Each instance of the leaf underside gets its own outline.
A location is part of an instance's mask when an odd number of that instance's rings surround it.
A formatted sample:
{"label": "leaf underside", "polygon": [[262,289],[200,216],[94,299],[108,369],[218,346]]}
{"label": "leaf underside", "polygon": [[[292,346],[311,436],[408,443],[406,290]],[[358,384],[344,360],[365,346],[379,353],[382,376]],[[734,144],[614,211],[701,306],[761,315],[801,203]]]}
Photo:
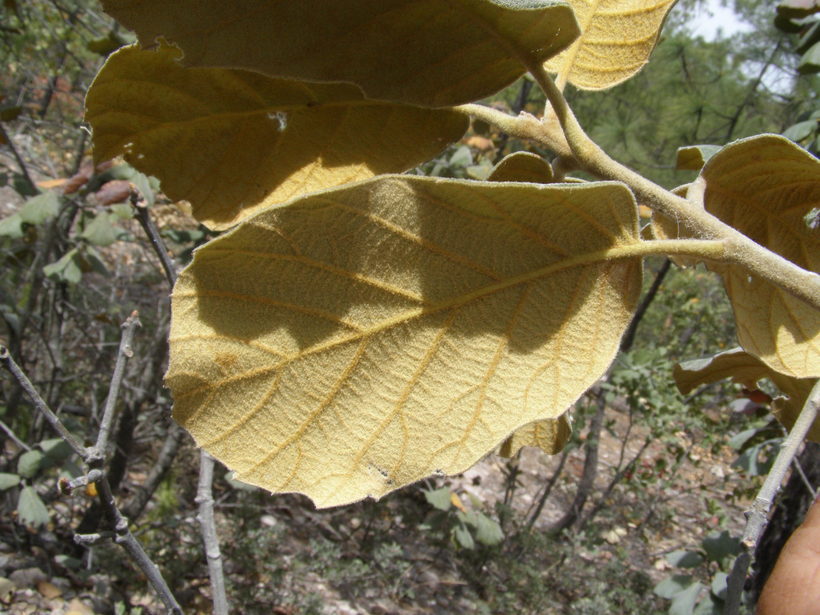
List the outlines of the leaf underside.
{"label": "leaf underside", "polygon": [[175,398],[174,415],[203,447],[237,472],[239,479],[275,492],[302,492],[324,507],[381,495],[432,474],[462,472],[524,425],[558,417],[604,372],[614,355],[638,297],[641,279],[641,258],[631,255],[639,243],[635,201],[624,185],[612,183],[552,186],[445,180],[406,176],[387,176],[308,196],[255,216],[230,233],[197,250],[192,264],[181,273],[174,291],[170,367],[166,378]]}
{"label": "leaf underside", "polygon": [[[787,139],[774,135],[762,135],[737,141],[725,147],[707,162],[701,174],[706,183],[704,202],[706,210],[762,245],[809,271],[820,272],[820,231],[809,226],[806,216],[820,205],[820,161]],[[798,378],[820,378],[820,311],[773,285],[753,276],[740,266],[720,266],[720,270],[734,310],[739,340],[744,349],[758,357],[774,370]]]}
{"label": "leaf underside", "polygon": [[[772,410],[777,419],[788,429],[792,428],[816,382],[817,378],[792,378],[772,369],[757,357],[739,348],[735,348],[705,359],[692,360],[676,366],[674,370],[674,378],[681,393],[685,395],[700,385],[730,378],[750,389],[755,389],[759,380],[769,378],[787,397],[776,398],[772,405]],[[809,440],[820,442],[820,418],[817,418],[807,436]]]}
{"label": "leaf underside", "polygon": [[561,451],[571,437],[572,429],[569,417],[565,414],[556,419],[548,419],[535,422],[520,428],[504,441],[499,450],[499,455],[504,457],[511,458],[524,446],[539,448],[548,455],[555,455]]}
{"label": "leaf underside", "polygon": [[496,164],[488,178],[489,181],[509,181],[535,183],[541,184],[546,183],[551,183],[555,181],[552,169],[549,163],[540,156],[529,152],[515,152],[506,156]]}
{"label": "leaf underside", "polygon": [[484,98],[505,87],[524,73],[524,61],[542,62],[568,46],[580,32],[571,9],[561,0],[305,0],[294,1],[238,0],[231,2],[216,0],[103,0],[104,10],[137,33],[143,46],[151,46],[161,37],[179,46],[185,53],[184,63],[193,66],[249,69],[275,77],[324,82],[349,82],[359,85],[369,98],[435,107],[460,104]]}
{"label": "leaf underside", "polygon": [[190,201],[195,218],[219,231],[262,209],[302,194],[372,177],[377,174],[404,171],[432,157],[467,131],[468,119],[452,111],[369,101],[351,84],[314,84],[270,78],[250,71],[222,69],[186,69],[177,62],[180,51],[164,45],[155,51],[128,47],[112,55],[95,80],[86,99],[86,116],[93,129],[97,161],[123,155],[135,168],[161,179],[164,192],[173,199]]}
{"label": "leaf underside", "polygon": [[562,88],[568,82],[581,90],[599,90],[612,87],[632,77],[648,62],[649,57],[657,42],[663,22],[676,0],[569,0],[580,26],[581,34],[570,47],[545,63],[546,70],[557,74],[557,85]]}

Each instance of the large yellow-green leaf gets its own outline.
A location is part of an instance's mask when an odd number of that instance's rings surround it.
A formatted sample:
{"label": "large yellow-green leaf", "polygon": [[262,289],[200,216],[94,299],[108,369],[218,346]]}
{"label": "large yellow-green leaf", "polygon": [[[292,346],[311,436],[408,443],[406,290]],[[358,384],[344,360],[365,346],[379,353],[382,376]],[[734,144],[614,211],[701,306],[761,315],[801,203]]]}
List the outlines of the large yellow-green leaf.
{"label": "large yellow-green leaf", "polygon": [[[764,135],[737,141],[725,147],[707,162],[700,174],[706,185],[704,203],[708,211],[756,241],[807,270],[820,272],[820,230],[810,227],[807,217],[814,208],[820,207],[820,161],[782,136]],[[820,377],[820,311],[769,283],[750,275],[741,266],[720,267],[734,309],[739,341],[744,349],[760,358],[774,370],[799,378]]]}
{"label": "large yellow-green leaf", "polygon": [[380,495],[434,473],[462,472],[525,424],[560,416],[604,372],[614,356],[637,299],[642,278],[636,209],[631,192],[619,183],[550,186],[448,180],[406,176],[386,176],[315,194],[263,212],[196,252],[192,264],[181,273],[174,291],[170,365],[167,380],[175,400],[174,415],[207,450],[237,472],[239,479],[276,492],[304,492],[322,507]]}
{"label": "large yellow-green leaf", "polygon": [[372,177],[376,174],[403,171],[425,161],[463,134],[469,120],[452,111],[365,100],[359,90],[351,84],[315,84],[270,78],[255,72],[228,69],[184,68],[176,62],[180,51],[164,45],[155,51],[128,47],[111,56],[88,91],[86,117],[92,126],[97,161],[123,154],[133,166],[162,180],[163,189],[172,199],[191,201],[195,217],[213,228],[224,229],[258,210],[308,192]]}
{"label": "large yellow-green leaf", "polygon": [[570,422],[566,414],[556,419],[548,419],[532,423],[521,428],[514,432],[501,446],[498,455],[511,458],[524,446],[539,448],[548,455],[554,455],[560,452],[569,440],[572,431]]}
{"label": "large yellow-green leaf", "polygon": [[143,46],[150,46],[161,36],[184,49],[186,65],[250,69],[276,77],[313,81],[344,81],[359,84],[368,97],[429,106],[455,105],[483,98],[508,85],[525,72],[522,60],[541,62],[568,46],[579,33],[571,8],[562,0],[237,0],[230,2],[217,0],[104,0],[103,7],[123,24],[136,31]]}
{"label": "large yellow-green leaf", "polygon": [[[755,389],[759,380],[768,378],[788,397],[779,397],[772,402],[773,413],[784,426],[791,429],[817,380],[816,378],[792,378],[772,369],[755,356],[746,352],[738,347],[707,358],[688,361],[676,366],[674,370],[674,378],[681,392],[685,395],[701,384],[714,382],[728,378],[741,383],[749,389]],[[809,439],[820,443],[820,417],[814,423],[808,435]]]}
{"label": "large yellow-green leaf", "polygon": [[581,34],[569,48],[549,60],[545,65],[546,70],[557,74],[557,85],[562,88],[567,81],[579,89],[598,90],[614,86],[632,77],[648,62],[649,57],[657,42],[664,19],[676,0],[569,0],[581,29]]}

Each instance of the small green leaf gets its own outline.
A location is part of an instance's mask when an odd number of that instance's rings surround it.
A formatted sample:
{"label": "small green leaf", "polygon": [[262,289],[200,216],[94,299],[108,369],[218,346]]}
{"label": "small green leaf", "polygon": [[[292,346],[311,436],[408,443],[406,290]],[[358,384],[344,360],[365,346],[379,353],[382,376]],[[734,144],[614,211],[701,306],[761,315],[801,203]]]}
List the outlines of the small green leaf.
{"label": "small green leaf", "polygon": [[107,56],[115,51],[120,47],[126,44],[127,42],[120,34],[114,31],[110,31],[107,36],[88,41],[86,44],[86,48],[93,53],[103,56]]}
{"label": "small green leaf", "polygon": [[487,546],[493,546],[502,542],[504,538],[503,530],[496,521],[488,517],[482,513],[479,512],[475,514],[473,525],[476,529],[476,540],[480,543]]}
{"label": "small green leaf", "polygon": [[41,223],[55,216],[59,213],[60,204],[58,196],[53,191],[48,191],[33,197],[27,201],[19,211],[20,218],[24,222],[36,225]]}
{"label": "small green leaf", "polygon": [[668,611],[669,615],[692,615],[699,595],[704,586],[700,582],[695,582],[687,588],[675,595]]}
{"label": "small green leaf", "polygon": [[149,207],[153,206],[155,202],[155,197],[154,190],[151,184],[152,183],[149,177],[142,173],[136,173],[130,181],[134,184]]}
{"label": "small green leaf", "polygon": [[468,166],[466,169],[467,176],[473,179],[480,180],[486,180],[491,174],[493,167],[489,162],[483,161],[482,163]]}
{"label": "small green leaf", "polygon": [[740,544],[739,539],[731,536],[728,531],[725,530],[719,533],[713,532],[703,539],[702,544],[707,557],[710,561],[719,562],[726,557],[734,555],[738,552]]}
{"label": "small green leaf", "polygon": [[109,206],[109,210],[112,215],[112,219],[121,220],[128,220],[133,218],[134,216],[133,210],[130,204],[124,203],[119,203]]}
{"label": "small green leaf", "polygon": [[694,551],[678,550],[667,554],[666,559],[671,565],[682,568],[693,568],[703,563],[704,559],[700,553]]}
{"label": "small green leaf", "polygon": [[746,442],[759,432],[757,428],[750,428],[739,433],[732,437],[728,442],[729,446],[736,450],[740,450]]}
{"label": "small green leaf", "polygon": [[82,272],[78,260],[78,251],[75,247],[57,261],[43,267],[43,271],[48,278],[71,284],[75,284],[80,282],[82,277]]}
{"label": "small green leaf", "polygon": [[55,438],[41,441],[38,446],[44,453],[50,466],[56,465],[70,457],[73,451],[70,445],[61,438]]}
{"label": "small green leaf", "polygon": [[805,75],[806,74],[812,74],[820,71],[820,41],[811,46],[802,56],[797,68],[798,73]]}
{"label": "small green leaf", "polygon": [[77,263],[83,273],[94,272],[104,275],[108,275],[108,271],[105,265],[101,259],[97,251],[90,246],[83,246],[83,249],[78,254],[77,259]]}
{"label": "small green leaf", "polygon": [[17,474],[5,473],[0,473],[0,491],[4,491],[18,485],[22,477]]}
{"label": "small green leaf", "polygon": [[451,156],[449,161],[451,166],[458,167],[467,167],[473,164],[472,152],[468,146],[461,146]]}
{"label": "small green leaf", "polygon": [[49,513],[41,499],[34,488],[30,486],[26,486],[21,490],[18,501],[17,508],[18,518],[23,525],[35,527],[49,523]]}
{"label": "small green leaf", "polygon": [[452,504],[451,499],[451,493],[447,486],[439,489],[431,491],[424,491],[425,498],[433,507],[439,510],[445,511],[449,510]]}
{"label": "small green leaf", "polygon": [[475,542],[468,528],[464,524],[459,524],[454,528],[453,533],[454,536],[459,545],[466,549],[473,549],[475,546]]}
{"label": "small green leaf", "polygon": [[662,598],[671,599],[692,585],[693,579],[692,575],[674,575],[663,580],[654,587],[653,592]]}
{"label": "small green leaf", "polygon": [[18,474],[25,478],[32,478],[41,469],[45,455],[41,450],[33,449],[22,454],[18,460],[17,469]]}
{"label": "small green leaf", "polygon": [[53,557],[57,564],[63,567],[68,569],[77,570],[81,568],[83,564],[81,560],[72,557],[64,554],[60,554]]}
{"label": "small green leaf", "polygon": [[22,225],[23,221],[19,213],[15,213],[0,220],[0,237],[9,237],[13,239],[18,239],[23,237],[23,232]]}
{"label": "small green leaf", "polygon": [[818,127],[818,121],[815,119],[799,122],[791,126],[781,134],[787,138],[799,143],[811,136]]}
{"label": "small green leaf", "polygon": [[116,242],[120,231],[112,224],[113,220],[113,216],[107,212],[99,213],[86,227],[80,235],[86,240],[96,246],[107,246]]}
{"label": "small green leaf", "polygon": [[711,593],[720,600],[725,600],[727,587],[728,574],[721,572],[717,572],[714,577],[711,584]]}

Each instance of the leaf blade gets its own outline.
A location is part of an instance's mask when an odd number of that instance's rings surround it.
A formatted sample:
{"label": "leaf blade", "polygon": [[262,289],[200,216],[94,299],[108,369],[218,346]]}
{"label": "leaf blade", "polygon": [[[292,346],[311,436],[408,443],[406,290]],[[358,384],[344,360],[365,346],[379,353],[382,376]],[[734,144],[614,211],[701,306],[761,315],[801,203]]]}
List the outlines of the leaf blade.
{"label": "leaf blade", "polygon": [[187,69],[178,64],[179,50],[165,46],[153,51],[129,47],[112,55],[93,83],[86,100],[86,116],[94,131],[95,155],[99,161],[122,155],[137,169],[161,179],[164,191],[173,199],[191,201],[196,218],[219,231],[256,212],[304,193],[371,177],[375,174],[404,171],[428,159],[465,133],[469,119],[450,110],[428,109],[366,100],[355,86],[342,84],[310,84],[271,78],[245,71],[207,68]]}
{"label": "leaf blade", "polygon": [[520,56],[539,63],[567,46],[579,32],[572,11],[565,2],[552,0],[447,0],[352,0],[342,3],[335,0],[302,0],[298,3],[248,0],[228,4],[214,0],[188,0],[171,3],[158,1],[105,0],[104,9],[128,27],[136,31],[142,44],[148,48],[160,37],[178,44],[185,52],[187,65],[248,69],[276,77],[318,82],[346,82],[358,84],[370,98],[436,107],[460,104],[486,97],[516,80],[524,71]]}
{"label": "leaf blade", "polygon": [[581,34],[570,47],[545,63],[546,70],[557,74],[557,85],[562,88],[567,82],[583,90],[600,90],[615,86],[636,74],[646,63],[657,42],[664,19],[676,0],[569,0],[581,27]]}
{"label": "leaf blade", "polygon": [[[206,449],[238,472],[239,479],[278,492],[299,491],[325,507],[383,494],[438,471],[452,474],[466,469],[523,424],[560,416],[609,365],[636,301],[640,283],[640,259],[627,257],[639,242],[634,200],[623,185],[608,183],[558,187],[440,180],[393,175],[314,195],[258,215],[196,253],[193,264],[181,274],[173,295],[172,358],[167,380],[175,396],[175,416]],[[591,337],[600,343],[599,353],[578,356]]]}
{"label": "leaf blade", "polygon": [[[706,185],[704,203],[706,210],[760,244],[809,271],[820,272],[820,235],[806,222],[806,216],[820,201],[820,162],[810,154],[783,137],[776,135],[761,135],[730,143],[707,162],[700,174]],[[738,266],[714,267],[721,273],[734,310],[740,344],[749,352],[759,357],[774,370],[798,378],[820,377],[820,314],[816,309],[765,281],[750,276],[744,268]]]}

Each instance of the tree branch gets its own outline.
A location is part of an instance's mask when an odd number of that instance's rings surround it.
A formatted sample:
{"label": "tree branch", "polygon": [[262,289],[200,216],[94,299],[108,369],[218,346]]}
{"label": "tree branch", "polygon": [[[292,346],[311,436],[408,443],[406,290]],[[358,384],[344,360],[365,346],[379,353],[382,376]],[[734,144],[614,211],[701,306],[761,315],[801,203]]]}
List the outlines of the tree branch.
{"label": "tree branch", "polygon": [[695,237],[706,239],[719,239],[726,242],[726,250],[720,261],[742,267],[756,276],[786,291],[820,310],[820,275],[802,268],[787,259],[765,248],[706,211],[684,198],[677,196],[612,159],[586,135],[568,105],[561,92],[540,64],[528,64],[528,69],[547,96],[555,117],[548,117],[541,121],[530,115],[522,113],[517,118],[478,104],[463,105],[453,108],[459,112],[472,115],[492,124],[516,137],[534,140],[551,149],[560,156],[573,157],[583,169],[601,178],[620,181],[629,186],[640,203],[645,204],[662,214],[677,220]]}
{"label": "tree branch", "polygon": [[214,509],[214,503],[212,491],[214,460],[205,450],[200,449],[200,469],[196,500],[199,505],[198,521],[200,522],[213,596],[213,614],[218,615],[226,615],[229,613],[222,566],[222,558],[215,526]]}
{"label": "tree branch", "polygon": [[125,363],[133,354],[132,343],[135,329],[141,325],[137,311],[133,311],[122,325],[123,332],[111,381],[104,409],[96,444],[89,453],[92,458],[97,457],[101,459],[105,458],[109,435],[113,422],[115,405],[119,394],[119,389],[124,376]]}
{"label": "tree branch", "polygon": [[[127,520],[121,513],[117,506],[108,480],[102,469],[104,458],[96,453],[96,447],[88,449],[81,446],[56,415],[43,400],[26,375],[13,360],[5,347],[0,346],[0,358],[5,368],[9,370],[32,400],[35,405],[55,430],[83,460],[88,467],[88,482],[94,482],[97,486],[100,501],[116,535],[115,541],[122,545],[146,576],[162,601],[172,614],[182,615],[182,610],[157,568],[130,531]],[[90,537],[81,535],[75,540],[80,544],[87,544]]]}
{"label": "tree branch", "polygon": [[817,416],[820,403],[820,380],[814,386],[800,414],[787,437],[786,437],[769,473],[751,507],[746,513],[747,522],[741,543],[741,552],[735,560],[728,582],[725,613],[729,615],[737,615],[740,611],[740,604],[747,572],[752,560],[752,555],[768,522],[768,514],[781,483],[799,448],[812,426]]}
{"label": "tree branch", "polygon": [[135,212],[135,216],[145,232],[154,250],[158,257],[171,287],[175,284],[177,274],[175,266],[160,235],[158,230],[151,217],[147,206],[138,203],[137,193],[132,190],[131,199],[131,203]]}
{"label": "tree branch", "polygon": [[69,445],[76,454],[85,459],[87,450],[68,430],[43,399],[28,378],[11,356],[8,349],[4,346],[0,346],[0,360],[5,368],[12,374],[24,391],[28,394],[35,406],[61,438]]}

